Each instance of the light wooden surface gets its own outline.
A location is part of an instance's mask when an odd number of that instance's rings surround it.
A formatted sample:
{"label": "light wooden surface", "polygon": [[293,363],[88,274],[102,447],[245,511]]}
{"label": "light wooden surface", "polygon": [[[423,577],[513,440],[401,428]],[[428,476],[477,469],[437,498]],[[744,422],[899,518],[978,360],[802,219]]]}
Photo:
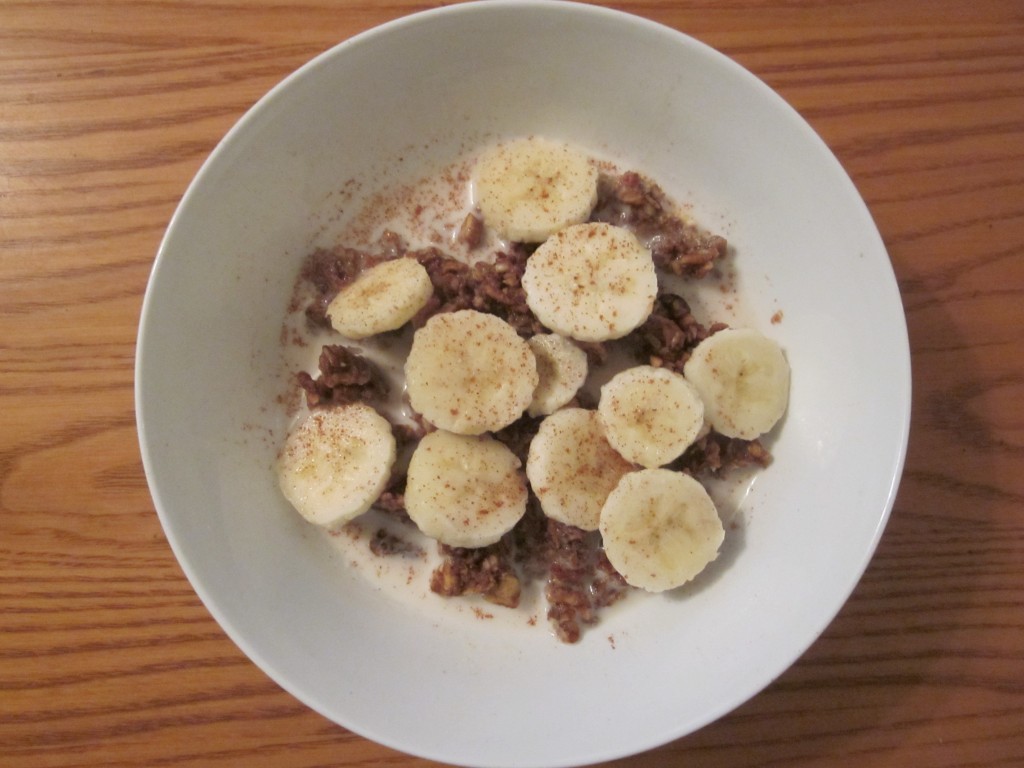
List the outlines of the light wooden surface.
{"label": "light wooden surface", "polygon": [[[184,579],[161,532],[142,474],[133,413],[133,356],[141,301],[158,242],[183,190],[215,143],[259,96],[307,59],[359,31],[426,6],[409,1],[0,0],[0,764],[7,766],[430,766],[349,733],[308,710],[266,678],[221,632]],[[833,624],[796,665],[751,702],[693,736],[613,765],[646,768],[677,766],[1024,766],[1024,25],[1021,0],[802,0],[636,0],[617,5],[676,27],[730,55],[774,87],[811,122],[845,165],[874,214],[894,264],[907,311],[914,370],[913,423],[905,476],[888,530],[860,586]]]}

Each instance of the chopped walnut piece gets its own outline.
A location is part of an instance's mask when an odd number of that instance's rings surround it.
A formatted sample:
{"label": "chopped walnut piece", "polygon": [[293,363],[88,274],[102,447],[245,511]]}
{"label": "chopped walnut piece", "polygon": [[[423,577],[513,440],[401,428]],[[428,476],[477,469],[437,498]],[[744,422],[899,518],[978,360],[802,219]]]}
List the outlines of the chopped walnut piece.
{"label": "chopped walnut piece", "polygon": [[483,220],[473,213],[468,213],[458,229],[456,236],[456,240],[466,245],[468,249],[472,250],[476,248],[481,244],[484,234],[484,229]]}
{"label": "chopped walnut piece", "polygon": [[550,559],[549,574],[545,592],[549,607],[547,615],[557,635],[563,642],[576,643],[581,635],[581,624],[592,624],[596,619],[588,588],[593,573],[594,555],[593,537],[580,529],[549,519],[547,528],[548,540],[547,544]]}
{"label": "chopped walnut piece", "polygon": [[696,476],[703,474],[718,474],[742,467],[751,466],[766,467],[771,461],[771,454],[758,439],[748,440],[727,437],[712,431],[698,439],[677,459],[668,465],[669,468]]}
{"label": "chopped walnut piece", "polygon": [[388,394],[388,386],[380,368],[353,349],[340,345],[325,345],[321,351],[318,363],[320,374],[316,379],[304,371],[297,374],[298,383],[306,393],[307,405],[311,408],[359,402],[371,403],[382,400]]}
{"label": "chopped walnut piece", "polygon": [[450,547],[439,544],[439,550],[445,558],[431,575],[430,590],[445,597],[479,593],[488,602],[512,608],[518,607],[521,593],[521,585],[512,565],[499,544],[477,549]]}
{"label": "chopped walnut piece", "polygon": [[494,263],[480,261],[470,265],[448,256],[432,247],[413,254],[426,269],[434,286],[434,296],[413,320],[414,327],[420,327],[435,314],[471,309],[496,315],[510,324],[521,336],[526,337],[543,332],[544,328],[529,309],[521,282],[528,254],[522,249],[514,249],[497,254]]}
{"label": "chopped walnut piece", "polygon": [[688,304],[682,297],[675,294],[665,293],[656,298],[652,312],[646,321],[629,336],[629,341],[635,341],[637,356],[654,366],[666,368],[681,373],[694,348],[703,340],[713,333],[726,327],[722,322],[706,327],[697,321],[693,315]]}

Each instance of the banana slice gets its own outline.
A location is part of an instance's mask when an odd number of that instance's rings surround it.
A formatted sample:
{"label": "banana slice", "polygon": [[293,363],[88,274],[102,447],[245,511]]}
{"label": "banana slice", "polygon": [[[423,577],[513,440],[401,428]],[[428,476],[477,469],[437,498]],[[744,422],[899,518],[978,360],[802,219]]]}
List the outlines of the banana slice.
{"label": "banana slice", "polygon": [[571,400],[587,378],[588,366],[586,353],[571,341],[557,334],[539,334],[528,339],[528,343],[535,356],[539,378],[539,382],[533,394],[533,398],[528,410],[530,416],[548,415],[556,411]]}
{"label": "banana slice", "polygon": [[642,365],[623,370],[601,387],[598,413],[609,443],[627,460],[648,468],[663,466],[682,454],[701,433],[704,423],[704,406],[696,389],[683,376],[664,368]]}
{"label": "banana slice", "polygon": [[613,449],[606,439],[596,411],[577,408],[565,408],[545,417],[530,445],[526,468],[527,477],[546,515],[560,522],[590,531],[597,529],[601,510],[608,495],[622,476],[635,468]]}
{"label": "banana slice", "polygon": [[336,527],[367,511],[385,489],[396,457],[396,443],[389,422],[368,405],[356,403],[333,408],[314,410],[289,433],[278,459],[278,484],[286,498],[309,522],[326,527]]}
{"label": "banana slice", "polygon": [[527,498],[526,484],[519,470],[521,463],[508,447],[491,437],[459,435],[439,430],[427,434],[416,447],[410,460],[404,499],[408,514],[424,534],[450,546],[475,548],[494,543],[514,526],[525,513]]}
{"label": "banana slice", "polygon": [[686,474],[665,469],[645,469],[625,475],[611,492],[601,512],[599,528],[607,558],[628,583],[651,592],[660,592],[680,586],[693,578],[715,559],[724,537],[724,529],[713,501],[700,483]]}
{"label": "banana slice", "polygon": [[411,406],[435,426],[455,433],[473,435],[501,429],[518,419],[530,404],[539,379],[535,357],[529,346],[510,325],[496,316],[471,309],[436,315],[414,334],[412,345],[405,366],[407,392]]}
{"label": "banana slice", "polygon": [[712,428],[725,436],[751,440],[771,430],[785,412],[789,397],[790,367],[781,348],[775,341],[752,329],[739,328],[718,331],[697,345],[684,367],[683,374],[696,388],[704,402],[706,416]]}
{"label": "banana slice", "polygon": [[541,242],[560,229],[586,220],[597,201],[598,168],[584,154],[567,145],[535,137],[500,144],[483,153],[477,161],[473,179],[476,201],[486,223],[502,237],[517,242]]}
{"label": "banana slice", "polygon": [[327,312],[334,330],[351,339],[361,339],[399,328],[411,319],[426,303],[433,292],[433,286],[426,269],[413,258],[402,257],[380,263],[362,272],[355,281],[344,287],[330,303]]}
{"label": "banana slice", "polygon": [[651,313],[657,292],[656,269],[649,250],[628,230],[603,223],[587,223],[568,227],[555,233],[536,250],[528,260],[522,280],[528,305],[543,325],[565,336],[584,341],[600,341],[622,337],[643,323]]}

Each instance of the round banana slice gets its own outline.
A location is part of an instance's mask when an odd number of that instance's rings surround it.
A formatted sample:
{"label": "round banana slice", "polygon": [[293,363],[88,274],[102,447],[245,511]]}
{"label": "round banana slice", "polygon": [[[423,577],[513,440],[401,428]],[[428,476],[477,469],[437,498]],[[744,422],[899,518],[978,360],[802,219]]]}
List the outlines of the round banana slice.
{"label": "round banana slice", "polygon": [[407,512],[423,533],[449,546],[475,548],[494,543],[514,526],[525,513],[527,498],[526,484],[519,470],[521,463],[508,447],[489,436],[466,436],[438,430],[427,434],[415,448],[410,461],[404,498]]}
{"label": "round banana slice", "polygon": [[602,341],[623,337],[644,322],[651,313],[657,292],[657,274],[650,252],[629,230],[603,223],[585,223],[564,228],[550,237],[529,257],[522,280],[528,305],[543,325],[565,336],[584,341]]}
{"label": "round banana slice", "polygon": [[535,356],[539,377],[539,381],[528,410],[530,416],[548,415],[556,411],[571,400],[587,378],[588,366],[586,353],[575,344],[566,338],[557,334],[539,334],[528,339],[528,343]]}
{"label": "round banana slice", "polygon": [[325,527],[335,527],[356,517],[369,509],[386,487],[396,455],[396,443],[389,422],[368,405],[356,403],[328,409],[314,410],[289,433],[278,459],[278,483],[286,499],[310,522]]}
{"label": "round banana slice", "polygon": [[595,411],[576,408],[565,408],[545,417],[530,445],[527,461],[526,474],[545,514],[552,519],[590,531],[597,529],[601,510],[608,495],[622,476],[635,468],[609,445]]}
{"label": "round banana slice", "polygon": [[790,368],[780,345],[754,329],[738,328],[718,331],[700,343],[684,366],[683,374],[696,388],[704,403],[706,417],[714,430],[728,437],[752,439],[771,430],[785,412],[789,397]]}
{"label": "round banana slice", "polygon": [[667,369],[643,365],[622,370],[601,388],[598,412],[609,443],[627,460],[648,468],[663,466],[682,454],[700,434],[704,425],[704,406],[696,389],[681,375]]}
{"label": "round banana slice", "polygon": [[536,137],[531,137],[500,144],[483,153],[476,163],[473,180],[476,201],[485,223],[506,239],[519,242],[541,242],[562,227],[586,221],[597,200],[598,169],[587,156],[568,145]]}
{"label": "round banana slice", "polygon": [[691,580],[716,558],[724,536],[724,530],[715,506],[704,487],[689,475],[665,469],[645,469],[625,475],[611,492],[601,512],[599,527],[606,555],[614,567],[630,585],[652,592],[659,592],[678,587]]}
{"label": "round banana slice", "polygon": [[403,257],[380,263],[364,271],[351,283],[343,288],[328,306],[327,312],[334,330],[351,339],[362,339],[387,331],[398,329],[411,319],[427,302],[433,292],[433,286],[426,269],[413,258]]}
{"label": "round banana slice", "polygon": [[530,404],[539,379],[534,355],[529,346],[510,325],[496,316],[471,309],[436,315],[414,334],[412,345],[405,366],[407,392],[411,406],[433,425],[454,433],[473,435],[501,429],[518,419]]}

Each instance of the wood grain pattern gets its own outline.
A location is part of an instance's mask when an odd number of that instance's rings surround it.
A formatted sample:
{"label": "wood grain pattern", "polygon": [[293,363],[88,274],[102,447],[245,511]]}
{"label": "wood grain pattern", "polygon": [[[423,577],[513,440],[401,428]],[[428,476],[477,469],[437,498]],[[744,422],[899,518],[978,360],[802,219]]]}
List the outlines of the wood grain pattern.
{"label": "wood grain pattern", "polygon": [[[163,230],[188,182],[217,141],[256,99],[307,59],[359,31],[431,4],[398,1],[6,0],[0,6],[0,759],[4,766],[432,766],[362,739],[312,713],[267,679],[221,632],[186,582],[161,532],[143,477],[133,414],[133,355],[142,294]],[[812,123],[850,173],[880,226],[902,289],[914,359],[913,425],[906,472],[892,519],[870,568],[844,610],[798,663],[761,694],[717,723],[663,748],[612,765],[634,768],[776,766],[1012,766],[1024,764],[1024,166],[1024,8],[1019,1],[624,0],[615,6],[676,27],[729,54],[776,89]]]}

